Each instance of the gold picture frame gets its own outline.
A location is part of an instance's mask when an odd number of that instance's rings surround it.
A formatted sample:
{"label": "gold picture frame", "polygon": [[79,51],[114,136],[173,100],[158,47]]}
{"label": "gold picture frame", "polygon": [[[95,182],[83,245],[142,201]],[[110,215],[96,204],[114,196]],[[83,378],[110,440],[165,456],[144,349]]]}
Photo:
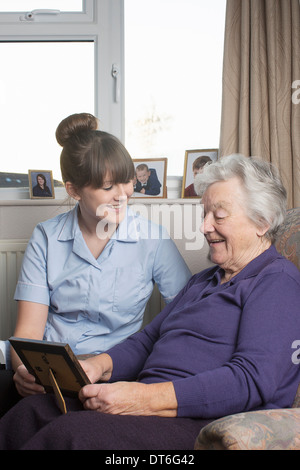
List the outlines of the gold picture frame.
{"label": "gold picture frame", "polygon": [[53,175],[51,170],[28,170],[29,183],[30,199],[54,199],[55,197],[54,188],[54,184]]}
{"label": "gold picture frame", "polygon": [[194,171],[200,170],[202,166],[209,162],[209,158],[211,161],[215,161],[218,159],[218,155],[219,149],[199,149],[195,150],[186,150],[185,154],[184,167],[184,172],[183,176],[182,185],[181,198],[200,198],[195,192],[193,186],[194,176]]}
{"label": "gold picture frame", "polygon": [[136,172],[136,175],[134,183],[134,192],[132,197],[141,198],[167,198],[167,188],[166,184],[167,176],[167,158],[145,158],[143,159],[133,159]]}

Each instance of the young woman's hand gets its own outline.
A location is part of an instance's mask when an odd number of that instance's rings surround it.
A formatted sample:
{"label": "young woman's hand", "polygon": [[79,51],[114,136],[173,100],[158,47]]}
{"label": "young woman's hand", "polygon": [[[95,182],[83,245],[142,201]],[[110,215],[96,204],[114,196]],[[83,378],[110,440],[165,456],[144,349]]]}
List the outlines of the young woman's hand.
{"label": "young woman's hand", "polygon": [[28,372],[25,366],[22,364],[17,368],[13,378],[18,392],[21,396],[25,397],[31,395],[45,393],[44,387],[36,383],[35,377]]}

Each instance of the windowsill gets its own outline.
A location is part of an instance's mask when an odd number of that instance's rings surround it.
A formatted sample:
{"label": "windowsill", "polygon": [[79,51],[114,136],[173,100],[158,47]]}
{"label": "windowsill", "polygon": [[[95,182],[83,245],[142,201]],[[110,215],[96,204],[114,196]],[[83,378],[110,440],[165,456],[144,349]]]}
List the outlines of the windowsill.
{"label": "windowsill", "polygon": [[[66,192],[64,187],[55,187],[55,198],[30,199],[29,190],[28,188],[0,188],[0,206],[69,206],[73,204],[73,202]],[[181,191],[182,177],[167,177],[167,187],[169,196],[168,198],[154,197],[132,197],[129,204],[143,204],[147,205],[152,204],[199,204],[199,198],[180,198]]]}
{"label": "windowsill", "polygon": [[[68,199],[50,199],[46,200],[42,199],[17,199],[15,200],[0,200],[0,206],[45,206],[69,206],[73,204],[72,200]],[[152,198],[131,198],[129,204],[143,204],[147,205],[152,204],[199,204],[200,200],[197,198],[173,198],[175,199],[167,198]]]}
{"label": "windowsill", "polygon": [[65,203],[69,203],[69,199],[64,187],[55,187],[55,199],[50,198],[44,199],[30,199],[29,188],[0,188],[0,205],[55,205]]}

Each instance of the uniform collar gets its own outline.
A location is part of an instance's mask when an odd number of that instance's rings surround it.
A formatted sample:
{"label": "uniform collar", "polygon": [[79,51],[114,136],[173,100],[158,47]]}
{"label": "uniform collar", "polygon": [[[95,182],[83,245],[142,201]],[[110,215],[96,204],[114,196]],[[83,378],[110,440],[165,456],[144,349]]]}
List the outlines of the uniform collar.
{"label": "uniform collar", "polygon": [[128,206],[126,215],[112,236],[112,240],[116,240],[122,242],[136,242],[139,240],[140,236],[137,219],[137,216]]}
{"label": "uniform collar", "polygon": [[65,220],[62,228],[58,236],[58,240],[61,241],[66,241],[70,240],[75,239],[76,235],[77,232],[80,231],[78,223],[78,203],[77,203],[74,208],[69,211]]}

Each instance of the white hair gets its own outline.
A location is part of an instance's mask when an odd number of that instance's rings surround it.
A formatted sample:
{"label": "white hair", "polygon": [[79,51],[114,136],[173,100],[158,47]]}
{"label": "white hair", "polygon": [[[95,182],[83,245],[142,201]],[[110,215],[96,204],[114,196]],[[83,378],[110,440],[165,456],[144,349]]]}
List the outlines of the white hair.
{"label": "white hair", "polygon": [[273,243],[276,238],[276,234],[286,215],[286,209],[287,195],[277,169],[271,164],[255,157],[248,157],[238,154],[234,154],[227,157],[223,157],[219,160],[205,166],[203,173],[199,173],[196,177],[194,183],[195,190],[198,195],[202,196],[208,187],[212,184],[217,182],[226,181],[237,176],[241,181],[243,190],[245,195],[246,211],[248,217],[259,227],[265,227],[266,223],[270,227],[265,236]]}

